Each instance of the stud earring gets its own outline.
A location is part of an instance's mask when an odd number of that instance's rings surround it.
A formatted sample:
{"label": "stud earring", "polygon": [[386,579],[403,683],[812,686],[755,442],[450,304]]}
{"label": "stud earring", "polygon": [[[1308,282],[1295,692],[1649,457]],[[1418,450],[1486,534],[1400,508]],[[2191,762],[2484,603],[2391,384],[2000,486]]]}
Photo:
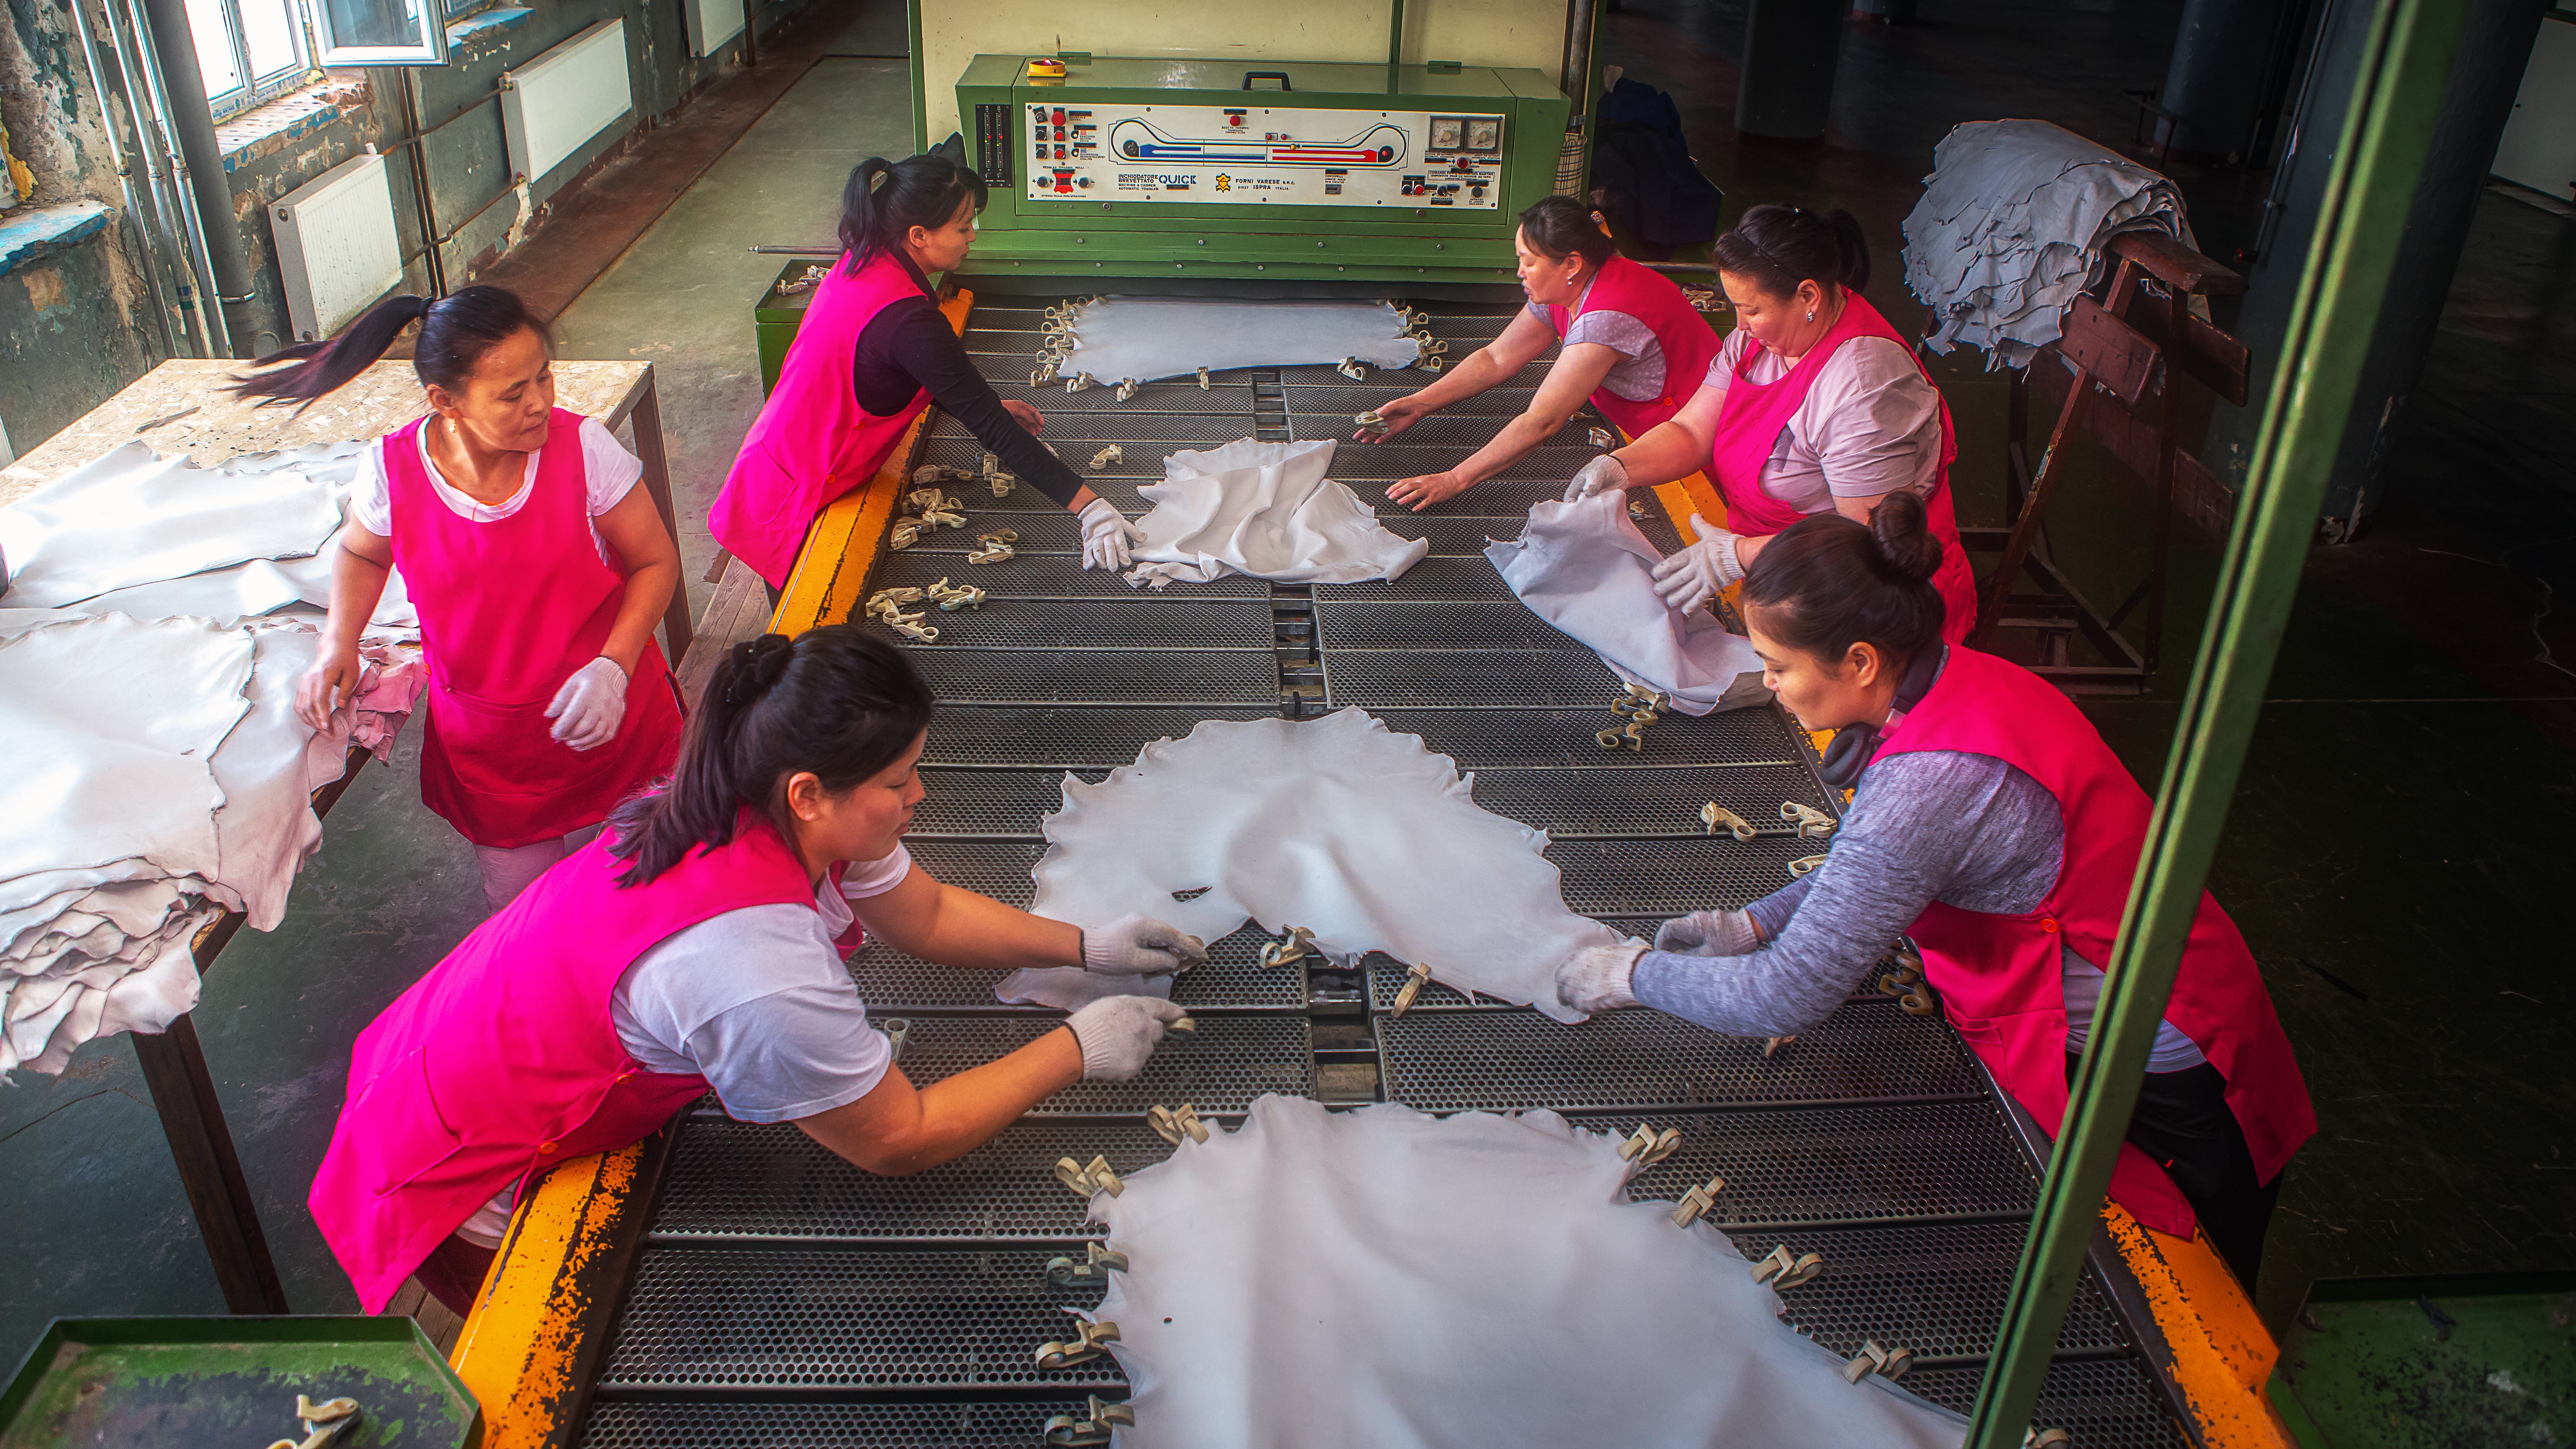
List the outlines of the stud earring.
{"label": "stud earring", "polygon": [[1815,313],[1811,308],[1805,315],[1805,320],[1811,324],[1815,319]]}

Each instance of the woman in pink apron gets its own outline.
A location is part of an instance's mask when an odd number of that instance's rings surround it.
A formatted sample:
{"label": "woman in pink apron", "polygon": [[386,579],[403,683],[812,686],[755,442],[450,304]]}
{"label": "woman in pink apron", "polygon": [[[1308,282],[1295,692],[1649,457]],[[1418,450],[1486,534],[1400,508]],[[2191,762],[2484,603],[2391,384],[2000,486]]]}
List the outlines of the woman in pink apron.
{"label": "woman in pink apron", "polygon": [[1769,205],[1754,207],[1715,244],[1719,277],[1739,319],[1695,395],[1667,423],[1580,471],[1565,497],[1666,482],[1704,470],[1725,500],[1725,529],[1693,517],[1694,542],[1656,569],[1660,588],[1671,607],[1688,611],[1739,579],[1770,538],[1807,515],[1830,512],[1865,521],[1879,500],[1901,490],[1923,499],[1932,532],[1945,551],[1935,583],[1948,608],[1943,637],[1960,642],[1973,630],[1977,604],[1973,574],[1958,535],[1946,471],[1957,453],[1949,409],[1909,344],[1859,292],[1871,272],[1866,242],[1849,214]]}
{"label": "woman in pink apron", "polygon": [[355,1042],[345,1104],[308,1202],[367,1312],[379,1312],[410,1275],[460,1314],[468,1311],[491,1265],[522,1182],[559,1162],[636,1143],[712,1088],[735,1120],[789,1123],[864,1171],[903,1176],[950,1160],[989,1140],[1041,1099],[1079,1080],[1131,1080],[1182,1009],[1158,995],[1105,995],[1078,1009],[1058,1029],[992,1062],[916,1089],[869,1018],[842,958],[869,933],[926,960],[975,971],[1075,966],[1124,985],[1205,961],[1200,941],[1136,914],[1089,929],[1037,917],[929,877],[908,855],[901,838],[924,793],[916,771],[932,709],[930,690],[898,645],[845,624],[738,644],[711,674],[668,787],[622,804],[603,835],[551,869],[385,1010]]}
{"label": "woman in pink apron", "polygon": [[725,549],[754,568],[775,591],[783,589],[814,519],[829,502],[872,478],[922,411],[935,401],[1018,478],[1069,509],[1081,519],[1085,567],[1125,568],[1142,533],[1033,436],[1044,426],[1040,412],[1025,401],[1003,401],[979,372],[933,299],[929,277],[964,263],[986,190],[978,174],[943,151],[893,163],[872,157],[855,168],[847,183],[838,233],[846,252],[817,288],[770,392],[709,514],[710,532]]}
{"label": "woman in pink apron", "polygon": [[1515,240],[1520,280],[1529,301],[1497,338],[1415,393],[1376,407],[1387,426],[1354,434],[1362,442],[1384,441],[1433,413],[1507,382],[1552,346],[1563,346],[1525,410],[1466,460],[1445,472],[1406,478],[1388,488],[1388,498],[1420,511],[1497,475],[1558,434],[1588,399],[1626,435],[1637,438],[1671,419],[1698,388],[1717,352],[1717,338],[1677,285],[1647,266],[1617,255],[1595,215],[1568,197],[1545,197],[1521,214]]}
{"label": "woman in pink apron", "polygon": [[[1777,695],[1806,728],[1840,730],[1826,760],[1827,779],[1857,788],[1823,866],[1741,911],[1704,911],[1664,924],[1652,946],[1588,949],[1559,968],[1559,997],[1582,1011],[1644,1004],[1735,1036],[1795,1036],[1837,1010],[1903,933],[1915,941],[1946,1016],[1999,1082],[2052,1135],[2060,1128],[2070,1079],[2093,1024],[2149,815],[2149,799],[2078,709],[2053,687],[2015,664],[1942,641],[1945,603],[1932,584],[1944,555],[1919,496],[1901,491],[1882,501],[1868,526],[1827,513],[1775,534],[1750,568],[1742,597],[1750,635]],[[2199,1225],[2251,1292],[2284,1165],[2316,1125],[2303,1081],[2249,948],[2225,912],[2203,894],[2109,1192],[2148,1227],[2186,1237]]]}
{"label": "woman in pink apron", "polygon": [[678,552],[648,492],[636,486],[642,467],[598,422],[555,408],[550,335],[516,295],[480,285],[434,301],[399,295],[376,306],[331,342],[287,348],[235,390],[275,401],[313,401],[365,369],[414,320],[421,322],[413,364],[427,390],[430,414],[382,438],[365,454],[334,561],[332,600],[319,658],[300,686],[297,711],[315,729],[351,698],[360,680],[359,642],[396,568],[417,611],[428,671],[422,764],[422,799],[475,845],[486,904],[496,910],[571,848],[567,836],[598,824],[618,802],[670,767],[682,729],[674,683],[652,635],[678,580]]}

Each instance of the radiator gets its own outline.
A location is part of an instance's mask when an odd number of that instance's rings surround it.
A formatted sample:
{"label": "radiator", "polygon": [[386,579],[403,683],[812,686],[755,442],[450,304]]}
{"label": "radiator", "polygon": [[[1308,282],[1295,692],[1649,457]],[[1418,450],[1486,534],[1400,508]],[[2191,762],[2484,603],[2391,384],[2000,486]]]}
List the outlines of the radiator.
{"label": "radiator", "polygon": [[682,8],[686,17],[693,54],[703,57],[714,54],[743,31],[745,24],[745,0],[682,0]]}
{"label": "radiator", "polygon": [[344,162],[269,206],[291,328],[299,342],[326,339],[402,280],[402,260],[386,160],[372,151]]}
{"label": "radiator", "polygon": [[624,20],[614,17],[590,27],[522,67],[503,73],[500,84],[510,162],[519,182],[536,184],[593,138],[630,118],[632,107]]}

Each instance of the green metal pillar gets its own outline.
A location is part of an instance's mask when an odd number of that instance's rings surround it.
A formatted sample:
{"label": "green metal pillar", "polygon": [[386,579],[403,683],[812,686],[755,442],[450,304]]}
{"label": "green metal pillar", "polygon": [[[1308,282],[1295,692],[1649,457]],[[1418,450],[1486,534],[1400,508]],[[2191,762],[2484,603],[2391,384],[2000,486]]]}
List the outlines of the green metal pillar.
{"label": "green metal pillar", "polygon": [[2446,87],[2468,7],[2455,0],[2382,0],[2334,154],[2316,228],[2202,642],[2108,972],[2110,989],[2080,1066],[1969,1433],[1969,1449],[2013,1449],[2024,1442],[2179,963],[2269,678]]}

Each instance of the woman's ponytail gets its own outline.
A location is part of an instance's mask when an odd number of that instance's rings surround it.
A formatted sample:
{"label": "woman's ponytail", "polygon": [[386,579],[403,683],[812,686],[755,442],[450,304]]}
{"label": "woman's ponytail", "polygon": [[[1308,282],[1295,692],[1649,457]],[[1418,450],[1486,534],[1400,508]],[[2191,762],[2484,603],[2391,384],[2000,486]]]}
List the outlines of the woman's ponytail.
{"label": "woman's ponytail", "polygon": [[260,407],[292,402],[306,405],[342,385],[382,357],[402,331],[427,314],[431,302],[417,295],[401,294],[384,299],[330,340],[295,344],[254,360],[253,367],[265,370],[235,380],[228,390],[237,395],[260,399]]}
{"label": "woman's ponytail", "polygon": [[1946,613],[1942,595],[1930,581],[1943,557],[1943,544],[1930,533],[1924,499],[1907,489],[1882,497],[1867,525],[1834,512],[1808,515],[1770,539],[1748,566],[1741,599],[1750,620],[1768,636],[1824,660],[1841,661],[1857,642],[1871,643],[1898,668],[1939,643]]}
{"label": "woman's ponytail", "polygon": [[1869,250],[1860,224],[1848,211],[1838,208],[1819,214],[1793,206],[1766,204],[1750,208],[1714,245],[1713,254],[1719,270],[1751,278],[1764,294],[1788,297],[1806,280],[1855,292],[1864,288],[1871,274]]}
{"label": "woman's ponytail", "polygon": [[895,162],[871,156],[854,168],[846,183],[837,233],[852,273],[879,253],[897,251],[913,226],[934,230],[950,223],[968,203],[978,210],[986,203],[986,186],[979,174],[946,152],[936,151]]}
{"label": "woman's ponytail", "polygon": [[1838,255],[1838,266],[1834,281],[1846,290],[1857,291],[1864,289],[1871,274],[1870,256],[1864,232],[1856,218],[1844,208],[1833,208],[1822,214],[1821,220],[1833,239]]}
{"label": "woman's ponytail", "polygon": [[632,862],[618,879],[625,887],[649,883],[701,846],[715,848],[734,840],[742,809],[770,812],[780,783],[797,772],[812,772],[831,793],[843,792],[897,761],[927,726],[933,705],[930,690],[907,655],[885,638],[844,623],[816,628],[796,637],[770,633],[734,646],[713,670],[687,724],[675,770],[662,788],[624,801],[609,817],[612,854]]}

